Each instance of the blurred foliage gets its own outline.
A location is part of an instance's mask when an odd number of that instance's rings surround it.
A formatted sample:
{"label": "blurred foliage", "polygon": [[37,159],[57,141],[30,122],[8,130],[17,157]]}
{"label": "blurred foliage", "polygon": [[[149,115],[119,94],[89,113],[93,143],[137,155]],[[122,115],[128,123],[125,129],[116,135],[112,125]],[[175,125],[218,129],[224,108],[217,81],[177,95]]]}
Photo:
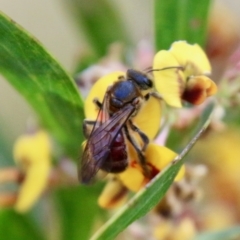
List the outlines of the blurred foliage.
{"label": "blurred foliage", "polygon": [[88,0],[72,0],[67,2],[70,6],[72,10],[75,14],[77,22],[79,22],[81,27],[81,33],[83,30],[85,34],[90,45],[97,57],[101,57],[105,55],[108,48],[110,44],[117,41],[122,43],[129,44],[130,42],[129,36],[121,20],[121,17],[118,10],[116,6],[113,5],[111,1],[105,0],[92,0],[90,5]]}
{"label": "blurred foliage", "polygon": [[13,21],[3,15],[0,15],[0,71],[3,75],[25,98],[32,106],[37,114],[42,124],[50,130],[59,142],[63,146],[64,152],[76,159],[79,155],[80,144],[83,140],[82,127],[83,112],[82,107],[82,101],[80,97],[76,86],[73,81],[56,61],[56,60],[49,55],[43,47],[39,44],[37,40],[30,36]]}
{"label": "blurred foliage", "polygon": [[73,13],[74,19],[80,27],[79,32],[83,32],[88,42],[89,48],[88,50],[82,50],[82,55],[80,61],[76,65],[75,73],[83,70],[86,67],[95,62],[100,58],[104,56],[107,52],[109,45],[115,42],[120,42],[126,46],[132,43],[131,42],[127,29],[124,25],[118,10],[116,6],[109,0],[92,0],[90,5],[88,0],[72,0],[66,2],[70,9]]}
{"label": "blurred foliage", "polygon": [[38,230],[36,226],[33,221],[29,216],[16,213],[14,210],[8,209],[3,209],[1,210],[0,211],[0,231],[2,236],[1,237],[2,240],[33,240],[31,239],[40,240],[44,240],[44,238],[39,228]]}
{"label": "blurred foliage", "polygon": [[[166,146],[175,151],[175,152],[179,152],[181,148],[183,148],[184,144],[185,146],[187,142],[189,137],[194,129],[194,127],[196,124],[196,122],[193,123],[193,124],[186,129],[180,129],[172,127],[169,134],[166,142]],[[178,140],[181,139],[181,141]]]}
{"label": "blurred foliage", "polygon": [[197,43],[202,46],[205,46],[206,42],[207,27],[208,19],[209,9],[211,2],[210,0],[197,1],[185,0],[181,0],[177,1],[173,0],[166,1],[158,0],[154,0],[154,5],[155,39],[156,50],[164,49],[168,49],[171,43],[177,40],[185,40],[190,43]]}
{"label": "blurred foliage", "polygon": [[4,167],[7,166],[12,165],[13,161],[12,158],[12,154],[10,144],[7,140],[5,135],[1,132],[1,128],[0,131],[0,167]]}
{"label": "blurred foliage", "polygon": [[219,231],[211,232],[204,233],[199,235],[198,237],[194,238],[194,240],[232,240],[236,239],[236,240],[240,238],[240,228],[239,226],[228,229]]}
{"label": "blurred foliage", "polygon": [[97,199],[102,190],[103,184],[98,184],[90,188],[86,186],[67,187],[56,190],[54,194],[54,201],[56,208],[58,217],[60,220],[61,235],[60,239],[63,240],[76,240],[74,239],[88,240],[90,236],[93,232],[96,219],[100,222],[104,215],[103,211],[97,204]]}

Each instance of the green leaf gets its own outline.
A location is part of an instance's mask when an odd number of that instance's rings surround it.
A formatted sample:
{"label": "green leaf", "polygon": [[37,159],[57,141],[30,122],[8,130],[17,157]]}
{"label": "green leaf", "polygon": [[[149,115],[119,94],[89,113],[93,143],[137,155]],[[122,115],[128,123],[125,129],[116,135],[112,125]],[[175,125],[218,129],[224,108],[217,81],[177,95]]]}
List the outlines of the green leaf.
{"label": "green leaf", "polygon": [[229,240],[240,239],[240,226],[234,226],[236,227],[232,227],[232,228],[219,231],[208,232],[200,234],[198,235],[200,236],[195,237],[194,240]]}
{"label": "green leaf", "polygon": [[31,239],[37,240],[41,240],[45,239],[39,229],[36,228],[36,226],[27,215],[21,215],[10,209],[6,209],[4,210],[0,210],[0,225],[1,239],[8,240],[33,240]]}
{"label": "green leaf", "polygon": [[155,23],[155,45],[157,50],[163,49],[167,49],[170,47],[171,43],[177,40],[185,40],[191,43],[197,43],[204,47],[206,42],[207,28],[209,10],[211,1],[209,0],[196,1],[188,0],[181,0],[177,1],[173,0],[166,1],[160,0],[155,0],[154,7],[155,15],[154,19]]}
{"label": "green leaf", "polygon": [[168,135],[167,140],[165,145],[169,148],[176,152],[180,152],[178,151],[183,148],[187,143],[189,139],[189,136],[193,129],[196,124],[194,121],[194,124],[183,129],[179,129],[173,128],[171,129]]}
{"label": "green leaf", "polygon": [[74,240],[79,239],[84,240],[88,240],[93,229],[94,223],[97,218],[102,211],[99,207],[97,203],[97,199],[100,194],[102,190],[102,184],[98,184],[92,187],[86,186],[82,186],[66,188],[57,190],[54,197],[58,215],[60,220],[61,240]]}
{"label": "green leaf", "polygon": [[0,130],[0,168],[8,166],[12,164],[13,162],[12,151],[12,147],[5,135],[6,134],[3,134],[1,127]]}
{"label": "green leaf", "polygon": [[19,91],[33,108],[37,114],[42,124],[47,127],[62,145],[66,154],[76,158],[79,154],[80,145],[83,139],[82,130],[83,108],[83,104],[76,86],[73,81],[54,58],[42,47],[34,37],[30,36],[13,21],[0,13],[0,73],[11,83],[14,88]]}
{"label": "green leaf", "polygon": [[223,119],[225,123],[229,126],[234,126],[239,127],[240,125],[240,121],[239,117],[240,113],[240,109],[235,107],[236,106],[229,106],[225,108],[225,112],[226,112]]}
{"label": "green leaf", "polygon": [[105,0],[91,0],[91,4],[89,4],[89,0],[74,0],[70,1],[66,1],[70,4],[78,22],[83,29],[89,41],[90,46],[93,48],[94,52],[98,57],[103,57],[106,53],[107,49],[111,43],[116,42],[121,42],[127,44],[130,42],[129,38],[123,23],[120,18],[118,11],[111,1]]}
{"label": "green leaf", "polygon": [[[186,127],[181,129],[172,127],[168,135],[167,140],[165,145],[172,150],[176,152],[178,152],[187,144],[189,140],[189,136],[191,136],[193,131],[194,131],[198,122],[200,117],[197,117],[192,123]],[[191,106],[191,108],[194,108],[196,106]]]}
{"label": "green leaf", "polygon": [[210,121],[210,116],[212,112],[214,105],[212,102],[205,110],[196,132],[197,132],[189,143],[178,156],[174,159],[172,163],[157,175],[146,187],[141,190],[124,206],[107,222],[95,233],[91,240],[104,240],[113,239],[130,224],[147,213],[161,200],[172,183],[179,170],[183,164],[184,158],[189,151],[193,146],[204,131],[207,127]]}

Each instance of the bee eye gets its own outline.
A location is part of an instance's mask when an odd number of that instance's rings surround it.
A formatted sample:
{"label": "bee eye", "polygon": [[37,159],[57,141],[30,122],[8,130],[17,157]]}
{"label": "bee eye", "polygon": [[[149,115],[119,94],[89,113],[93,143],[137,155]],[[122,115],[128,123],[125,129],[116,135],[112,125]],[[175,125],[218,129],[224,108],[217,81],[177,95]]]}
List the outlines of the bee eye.
{"label": "bee eye", "polygon": [[115,98],[111,98],[110,103],[113,107],[117,108],[121,108],[123,106],[123,102],[122,102],[119,100]]}
{"label": "bee eye", "polygon": [[142,90],[146,90],[153,87],[153,83],[151,79],[145,74],[144,74],[141,72],[131,69],[130,68],[127,72],[127,74],[128,78],[134,81]]}

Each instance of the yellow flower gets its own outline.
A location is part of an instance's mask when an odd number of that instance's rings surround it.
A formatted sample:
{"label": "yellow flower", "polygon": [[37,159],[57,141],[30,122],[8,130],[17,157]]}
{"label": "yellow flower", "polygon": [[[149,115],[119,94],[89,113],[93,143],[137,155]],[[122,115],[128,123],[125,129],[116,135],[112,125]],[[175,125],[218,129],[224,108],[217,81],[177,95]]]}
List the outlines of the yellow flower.
{"label": "yellow flower", "polygon": [[[147,163],[147,167],[149,171],[149,177],[144,176],[144,171],[139,163],[138,156],[135,150],[131,144],[127,143],[129,165],[127,169],[121,173],[117,174],[113,174],[113,180],[110,180],[105,187],[98,201],[100,206],[104,208],[114,208],[119,206],[126,202],[128,190],[136,192],[147,183],[176,157],[176,153],[164,147],[161,147],[155,144],[151,143],[147,146],[145,153]],[[132,119],[133,123],[152,140],[153,140],[159,130],[161,115],[161,105],[159,100],[151,96],[143,105],[137,114]],[[86,99],[84,107],[86,118],[90,120],[96,120],[99,110],[99,108],[93,103],[93,99],[97,98],[101,102],[102,102],[107,89],[111,85],[118,81],[119,77],[125,77],[125,72],[114,72],[101,78],[95,83]],[[183,166],[175,180],[183,178],[184,173],[184,168]],[[140,140],[137,133],[131,131],[131,133],[138,143],[140,144]]]}
{"label": "yellow flower", "polygon": [[[150,143],[147,148],[145,153],[149,175],[148,177],[145,176],[141,167],[137,160],[137,156],[133,149],[129,149],[129,157],[130,163],[127,169],[121,173],[115,175],[115,177],[113,181],[110,179],[100,196],[98,201],[99,205],[103,208],[115,208],[120,206],[126,202],[128,190],[135,192],[139,191],[143,187],[171,162],[177,155],[176,153],[165,147],[158,146],[158,144]],[[175,179],[175,181],[181,180],[184,176],[185,172],[185,167],[183,166],[180,170]]]}
{"label": "yellow flower", "polygon": [[168,104],[175,107],[182,107],[182,99],[193,104],[200,104],[208,97],[216,93],[217,87],[215,83],[211,79],[204,75],[211,74],[211,67],[207,57],[198,44],[191,45],[184,41],[178,41],[173,43],[169,51],[162,50],[157,53],[154,58],[153,65],[153,69],[159,69],[171,67],[179,67],[177,68],[171,68],[167,70],[153,72],[155,82],[155,86],[166,102]]}
{"label": "yellow flower", "polygon": [[22,168],[25,174],[25,176],[20,188],[15,206],[15,209],[20,212],[24,212],[28,210],[37,200],[46,187],[50,169],[50,142],[47,133],[43,131],[40,131],[31,135],[30,134],[21,136],[16,142],[14,148],[14,159]]}
{"label": "yellow flower", "polygon": [[[119,178],[123,184],[125,186],[130,190],[136,192],[139,190],[152,179],[172,161],[177,155],[176,153],[165,147],[152,143],[150,143],[147,148],[145,154],[147,165],[149,172],[150,173],[148,177],[145,176],[138,162],[136,154],[130,150],[130,154],[131,161],[129,166],[124,172],[117,174]],[[184,167],[182,167],[179,172],[175,179],[176,181],[182,179],[184,175],[185,171]]]}
{"label": "yellow flower", "polygon": [[120,180],[115,177],[112,178],[114,179],[110,179],[107,183],[99,198],[98,199],[98,203],[100,207],[107,209],[113,209],[121,206],[127,201],[128,195],[128,189],[124,186]]}

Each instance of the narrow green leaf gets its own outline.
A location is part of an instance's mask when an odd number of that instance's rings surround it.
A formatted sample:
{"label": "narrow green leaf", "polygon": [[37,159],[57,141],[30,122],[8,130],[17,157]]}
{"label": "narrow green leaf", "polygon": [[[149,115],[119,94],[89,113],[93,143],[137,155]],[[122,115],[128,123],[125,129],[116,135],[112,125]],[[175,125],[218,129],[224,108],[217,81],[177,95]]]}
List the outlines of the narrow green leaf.
{"label": "narrow green leaf", "polygon": [[204,112],[201,120],[197,129],[197,132],[189,143],[178,156],[174,159],[172,163],[167,167],[139,192],[124,206],[107,222],[99,229],[91,239],[92,240],[105,240],[112,239],[134,221],[143,216],[148,212],[161,200],[172,183],[183,163],[184,158],[190,150],[207,127],[210,121],[210,116],[213,110],[214,104],[212,103],[206,108]]}
{"label": "narrow green leaf", "polygon": [[32,221],[31,223],[31,219],[25,215],[21,215],[10,209],[3,209],[5,210],[0,210],[0,230],[1,236],[0,238],[6,240],[33,240],[31,239],[38,240],[43,240],[45,239],[39,229],[38,230]]}
{"label": "narrow green leaf", "polygon": [[41,46],[36,39],[29,35],[12,20],[0,13],[0,73],[11,83],[14,88],[19,91],[33,108],[37,114],[41,122],[52,132],[55,137],[62,145],[66,153],[75,158],[79,155],[79,147],[83,139],[82,133],[83,105],[76,86],[73,81],[54,58],[50,56],[48,52]]}
{"label": "narrow green leaf", "polygon": [[97,199],[100,194],[102,190],[102,184],[98,184],[90,188],[86,186],[82,186],[59,189],[55,192],[55,196],[54,196],[57,213],[60,220],[61,240],[77,240],[75,239],[84,240],[88,240],[93,229],[92,228],[96,219],[99,215],[102,210],[99,207],[97,203]]}
{"label": "narrow green leaf", "polygon": [[105,0],[91,0],[91,4],[89,4],[89,0],[72,0],[67,2],[71,7],[77,19],[84,31],[89,41],[90,46],[92,46],[95,54],[100,57],[106,54],[106,51],[110,44],[117,41],[117,42],[128,43],[130,42],[129,35],[124,27],[123,23],[120,18],[118,11],[111,1]]}
{"label": "narrow green leaf", "polygon": [[195,237],[194,240],[229,240],[240,239],[240,226],[234,226],[236,227],[232,227],[232,228],[219,231],[208,232],[200,234],[198,235],[200,236]]}
{"label": "narrow green leaf", "polygon": [[195,1],[189,0],[181,0],[177,1],[173,0],[165,1],[159,0],[155,0],[154,5],[155,17],[154,15],[155,29],[155,45],[157,50],[164,49],[168,49],[172,42],[179,40],[185,40],[191,43],[197,43],[204,47],[206,41],[207,27],[209,10],[211,2],[210,0]]}

